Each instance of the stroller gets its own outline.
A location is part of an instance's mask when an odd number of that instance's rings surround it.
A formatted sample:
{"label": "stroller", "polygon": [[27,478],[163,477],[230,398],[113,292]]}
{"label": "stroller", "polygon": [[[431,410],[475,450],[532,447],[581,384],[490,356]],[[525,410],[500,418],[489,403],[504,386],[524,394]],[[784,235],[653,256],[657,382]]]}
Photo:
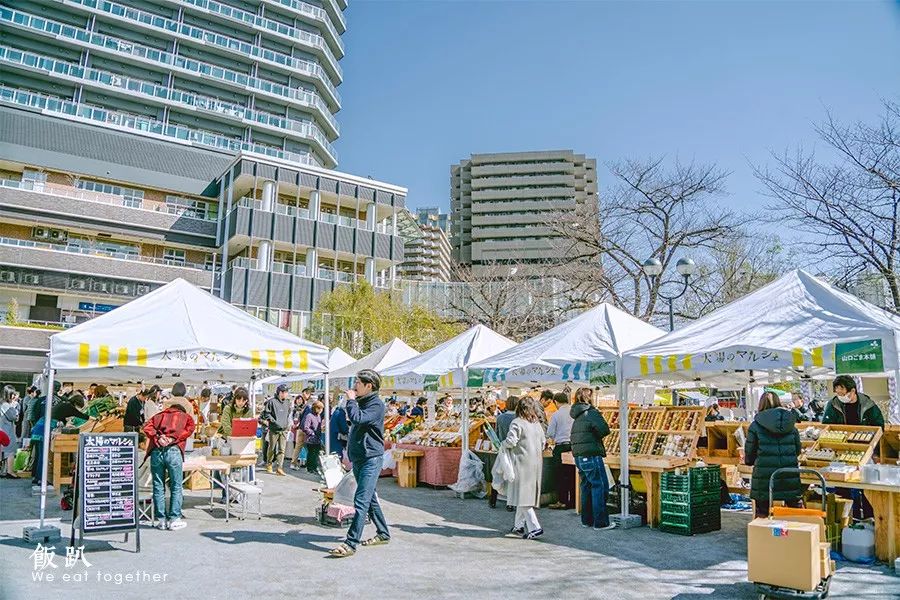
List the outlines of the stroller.
{"label": "stroller", "polygon": [[325,483],[317,490],[322,493],[322,498],[316,509],[316,518],[322,526],[347,528],[355,513],[353,500],[357,485],[353,473],[345,470],[338,455],[332,454],[322,460],[320,471]]}

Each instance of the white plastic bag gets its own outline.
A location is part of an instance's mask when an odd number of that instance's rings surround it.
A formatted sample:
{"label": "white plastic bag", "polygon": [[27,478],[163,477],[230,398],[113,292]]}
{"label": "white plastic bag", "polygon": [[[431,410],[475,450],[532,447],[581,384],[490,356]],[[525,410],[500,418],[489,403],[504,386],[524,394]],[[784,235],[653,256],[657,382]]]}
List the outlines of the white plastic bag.
{"label": "white plastic bag", "polygon": [[449,488],[458,493],[473,493],[483,497],[485,480],[483,469],[483,463],[479,457],[467,449],[461,456],[458,479],[456,483],[450,485]]}
{"label": "white plastic bag", "polygon": [[506,495],[507,486],[515,480],[515,476],[512,464],[509,458],[507,449],[501,446],[491,472],[492,474],[492,488],[497,491],[499,495]]}
{"label": "white plastic bag", "polygon": [[382,470],[392,470],[396,468],[397,464],[396,460],[393,455],[393,451],[389,452],[384,452],[383,459]]}
{"label": "white plastic bag", "polygon": [[348,471],[334,489],[333,503],[348,506],[354,506],[354,498],[357,487],[357,483],[352,471]]}

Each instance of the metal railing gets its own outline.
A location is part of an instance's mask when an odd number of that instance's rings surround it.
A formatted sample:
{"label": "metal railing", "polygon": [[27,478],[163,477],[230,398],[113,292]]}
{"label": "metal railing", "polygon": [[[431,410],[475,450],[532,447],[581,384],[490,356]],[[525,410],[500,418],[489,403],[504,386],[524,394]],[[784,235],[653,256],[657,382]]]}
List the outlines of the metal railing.
{"label": "metal railing", "polygon": [[[296,207],[278,202],[273,202],[273,212],[310,220],[317,220],[321,222],[364,230],[371,231],[366,221],[350,217],[321,212],[314,219],[308,209]],[[249,197],[242,197],[237,204],[238,206],[258,210],[263,210],[263,201]],[[379,232],[392,234],[393,228],[388,226]]]}
{"label": "metal railing", "polygon": [[331,110],[317,94],[298,88],[294,88],[200,61],[190,59],[147,46],[101,34],[89,33],[82,29],[41,18],[0,6],[0,21],[11,23],[35,30],[53,34],[59,37],[75,40],[85,44],[130,55],[206,77],[210,77],[237,86],[252,88],[257,91],[279,97],[302,101],[306,97],[314,96],[313,103],[334,122]]}
{"label": "metal railing", "polygon": [[153,212],[163,212],[177,216],[210,222],[215,222],[217,218],[206,216],[201,216],[197,210],[187,207],[177,207],[166,205],[157,205],[154,209],[144,208],[142,204],[134,205],[137,201],[133,199],[127,199],[123,196],[74,188],[45,182],[20,181],[5,179],[0,179],[0,187],[30,191],[61,197],[66,197],[84,201],[123,207],[138,210]]}
{"label": "metal railing", "polygon": [[[344,44],[339,34],[332,23],[328,14],[324,9],[307,3],[296,0],[267,0],[267,1],[285,6],[311,17],[324,24],[332,35],[342,52],[344,52]],[[342,14],[338,12],[339,18],[344,29],[346,29],[346,23],[343,18]]]}
{"label": "metal railing", "polygon": [[337,155],[334,147],[318,126],[313,123],[300,121],[226,102],[214,98],[170,88],[147,81],[123,76],[46,57],[41,55],[0,45],[0,61],[40,70],[52,75],[62,75],[76,80],[93,82],[106,87],[111,87],[136,93],[155,100],[164,100],[265,125],[281,130],[296,133],[319,142],[332,159],[337,163]]}
{"label": "metal railing", "polygon": [[[211,31],[176,21],[151,13],[105,0],[67,0],[74,4],[78,4],[121,19],[125,19],[174,34],[180,35],[233,52],[265,61],[270,64],[308,72],[316,76],[332,94],[335,100],[340,103],[336,90],[328,75],[318,63],[297,58]],[[323,53],[337,67],[337,62],[330,54],[330,50]],[[301,40],[313,48],[320,48],[309,39]],[[322,46],[326,45],[324,40],[320,38]]]}
{"label": "metal railing", "polygon": [[258,144],[230,138],[209,132],[161,122],[150,118],[123,113],[85,104],[81,104],[42,94],[0,86],[0,101],[36,108],[50,112],[78,117],[97,122],[115,125],[126,129],[151,133],[175,139],[236,152],[247,151],[312,165],[318,164],[308,155],[302,155]]}
{"label": "metal railing", "polygon": [[85,247],[69,244],[54,244],[14,238],[0,237],[0,245],[16,247],[29,248],[74,254],[94,256],[173,267],[178,268],[185,268],[195,270],[212,271],[211,265],[194,263],[172,264],[174,260],[143,256],[139,254],[128,252],[118,252],[97,248]]}

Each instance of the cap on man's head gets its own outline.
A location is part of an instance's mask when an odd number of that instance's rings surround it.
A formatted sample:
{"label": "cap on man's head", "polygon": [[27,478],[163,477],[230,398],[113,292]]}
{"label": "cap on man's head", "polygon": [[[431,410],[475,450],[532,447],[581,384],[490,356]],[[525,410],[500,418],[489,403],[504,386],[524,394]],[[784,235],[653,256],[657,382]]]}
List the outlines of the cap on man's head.
{"label": "cap on man's head", "polygon": [[315,387],[311,385],[307,386],[303,389],[303,392],[314,393],[315,391]]}
{"label": "cap on man's head", "polygon": [[287,384],[283,383],[278,385],[276,389],[276,393],[287,392],[291,391],[290,390],[290,386]]}
{"label": "cap on man's head", "polygon": [[356,378],[364,384],[371,384],[373,391],[377,391],[380,389],[381,381],[380,375],[375,371],[371,369],[365,369],[357,373]]}

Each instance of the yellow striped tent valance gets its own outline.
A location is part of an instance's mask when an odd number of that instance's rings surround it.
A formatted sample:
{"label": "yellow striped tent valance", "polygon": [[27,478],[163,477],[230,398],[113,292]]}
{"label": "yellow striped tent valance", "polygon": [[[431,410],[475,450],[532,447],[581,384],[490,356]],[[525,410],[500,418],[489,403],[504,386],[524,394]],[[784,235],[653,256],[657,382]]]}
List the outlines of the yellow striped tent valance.
{"label": "yellow striped tent valance", "polygon": [[451,372],[444,375],[439,378],[439,386],[441,389],[454,388],[454,379],[452,371]]}
{"label": "yellow striped tent valance", "polygon": [[121,346],[99,345],[93,345],[81,342],[78,346],[78,368],[120,366],[147,366],[148,352],[147,348],[132,348]]}
{"label": "yellow striped tent valance", "polygon": [[[744,368],[780,368],[788,366],[786,353],[777,351],[737,350],[728,352],[720,351],[690,355],[639,355],[639,368],[642,376],[658,374],[692,371],[695,362],[700,362],[702,371],[713,370],[709,367],[734,368],[735,356],[739,357],[740,366]],[[825,351],[823,346],[811,349],[793,348],[790,352],[790,365],[796,368],[825,367]]]}
{"label": "yellow striped tent valance", "polygon": [[[388,377],[381,377],[381,388],[393,389],[395,385],[395,376],[390,376]],[[351,379],[351,387],[352,385],[352,378]]]}
{"label": "yellow striped tent valance", "polygon": [[258,369],[265,369],[281,371],[306,371],[309,367],[309,355],[307,350],[255,350],[250,350],[251,364],[251,368]]}

